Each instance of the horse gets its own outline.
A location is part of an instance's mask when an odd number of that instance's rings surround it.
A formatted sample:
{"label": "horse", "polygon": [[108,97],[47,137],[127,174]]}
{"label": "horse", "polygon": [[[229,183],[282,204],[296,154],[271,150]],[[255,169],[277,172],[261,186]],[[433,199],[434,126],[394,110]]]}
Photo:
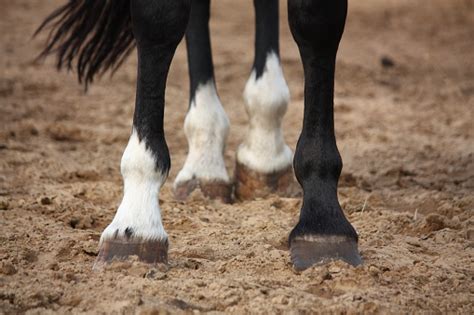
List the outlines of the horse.
{"label": "horse", "polygon": [[237,150],[235,183],[230,179],[225,166],[223,153],[229,129],[229,121],[216,91],[209,28],[210,0],[70,0],[50,14],[38,28],[37,33],[46,30],[50,32],[45,47],[40,56],[57,55],[57,68],[76,69],[79,81],[87,88],[98,74],[116,70],[136,47],[138,57],[136,97],[132,131],[121,160],[121,172],[124,184],[123,198],[112,221],[101,234],[96,266],[104,265],[115,259],[125,259],[133,255],[147,264],[168,263],[168,236],[162,224],[158,194],[169,174],[170,158],[163,128],[167,74],[178,44],[185,37],[188,56],[190,83],[190,101],[184,124],[184,129],[189,147],[187,158],[174,183],[175,197],[184,200],[197,188],[209,198],[230,202],[234,194],[237,199],[249,199],[284,190],[294,174],[303,191],[299,221],[289,234],[290,257],[294,268],[299,271],[337,258],[355,266],[363,263],[358,250],[358,234],[344,215],[338,200],[337,188],[342,166],[342,160],[336,144],[333,107],[336,54],[343,34],[347,12],[347,0],[288,0],[288,19],[291,32],[299,50],[304,72],[304,114],[302,130],[294,154],[284,141],[281,123],[290,99],[288,87],[281,68],[279,45],[279,0],[254,0],[256,21],[254,63],[243,93],[249,121],[249,131]]}

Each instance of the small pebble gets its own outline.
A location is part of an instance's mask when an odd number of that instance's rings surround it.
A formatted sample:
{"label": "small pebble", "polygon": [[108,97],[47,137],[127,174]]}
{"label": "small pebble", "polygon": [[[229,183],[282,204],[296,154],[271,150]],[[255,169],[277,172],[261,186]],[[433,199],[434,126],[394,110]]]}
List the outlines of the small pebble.
{"label": "small pebble", "polygon": [[474,239],[474,230],[472,229],[468,230],[466,232],[466,239],[470,241],[473,241]]}
{"label": "small pebble", "polygon": [[154,268],[152,269],[151,269],[145,274],[145,278],[153,280],[162,280],[167,278],[167,277],[166,273],[160,271]]}
{"label": "small pebble", "polygon": [[383,56],[380,60],[381,65],[385,68],[391,68],[395,66],[395,63],[393,59],[387,56]]}
{"label": "small pebble", "polygon": [[288,304],[288,300],[286,296],[277,296],[271,299],[272,303],[272,304],[277,305],[286,305]]}
{"label": "small pebble", "polygon": [[40,203],[43,205],[51,205],[52,203],[52,198],[48,197],[44,197],[40,198]]}
{"label": "small pebble", "polygon": [[49,263],[48,268],[54,271],[58,271],[59,270],[59,266],[58,263],[55,262],[50,264]]}
{"label": "small pebble", "polygon": [[271,250],[269,254],[270,254],[270,258],[273,260],[277,260],[277,259],[281,258],[281,254],[279,250]]}
{"label": "small pebble", "polygon": [[10,206],[9,202],[8,201],[4,199],[0,199],[0,210],[8,210]]}
{"label": "small pebble", "polygon": [[341,268],[338,266],[330,266],[328,269],[329,272],[333,274],[338,273],[342,272],[341,271]]}
{"label": "small pebble", "polygon": [[7,275],[12,275],[16,273],[17,273],[17,269],[14,266],[14,265],[9,262],[3,262],[0,269],[2,274]]}
{"label": "small pebble", "polygon": [[368,270],[369,270],[370,275],[374,276],[378,276],[380,272],[380,270],[375,266],[371,265]]}

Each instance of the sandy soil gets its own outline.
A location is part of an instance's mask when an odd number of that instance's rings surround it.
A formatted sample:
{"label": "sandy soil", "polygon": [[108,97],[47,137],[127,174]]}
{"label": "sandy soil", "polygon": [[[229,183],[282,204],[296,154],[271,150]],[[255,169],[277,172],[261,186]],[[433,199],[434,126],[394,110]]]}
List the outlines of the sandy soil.
{"label": "sandy soil", "polygon": [[[346,31],[339,54],[335,102],[337,139],[345,163],[340,186],[340,199],[346,213],[360,234],[360,247],[365,264],[356,268],[337,262],[298,273],[292,271],[286,246],[287,235],[297,219],[300,200],[275,196],[259,200],[225,205],[203,199],[198,193],[187,204],[172,200],[171,185],[186,156],[187,144],[181,127],[188,104],[187,66],[184,45],[180,45],[171,70],[167,92],[166,128],[173,164],[171,174],[160,197],[165,225],[171,239],[170,267],[151,269],[134,261],[114,264],[101,273],[91,271],[101,230],[111,221],[122,194],[119,162],[130,132],[134,93],[136,59],[132,57],[112,79],[104,77],[85,95],[72,74],[55,73],[52,59],[43,64],[32,61],[45,39],[31,40],[31,34],[42,18],[62,1],[32,0],[0,1],[0,105],[0,313],[123,313],[154,314],[170,312],[281,313],[319,312],[350,313],[453,312],[470,314],[474,313],[474,136],[473,117],[474,95],[474,1],[456,0],[384,0],[351,1]],[[214,0],[212,28],[218,90],[232,124],[226,159],[230,172],[233,168],[236,147],[241,142],[247,121],[241,95],[253,58],[253,14],[251,1]],[[282,3],[281,44],[283,68],[293,97],[284,123],[286,140],[293,149],[301,126],[303,100],[302,70],[297,50],[290,36],[286,20],[286,5]],[[395,63],[393,67],[381,66],[383,57]]]}

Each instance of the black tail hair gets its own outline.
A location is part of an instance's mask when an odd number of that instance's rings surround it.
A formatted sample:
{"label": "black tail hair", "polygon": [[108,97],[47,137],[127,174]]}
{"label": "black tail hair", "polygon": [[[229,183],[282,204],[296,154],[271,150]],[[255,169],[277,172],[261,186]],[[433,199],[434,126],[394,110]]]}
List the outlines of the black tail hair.
{"label": "black tail hair", "polygon": [[65,67],[69,70],[73,69],[73,62],[77,60],[76,68],[79,82],[84,84],[86,89],[97,74],[102,74],[111,68],[114,73],[135,47],[135,42],[131,25],[130,0],[69,0],[66,4],[51,13],[37,29],[34,36],[46,29],[51,29],[44,49],[37,58],[43,58],[51,54],[56,54],[57,58],[56,68],[59,70]]}

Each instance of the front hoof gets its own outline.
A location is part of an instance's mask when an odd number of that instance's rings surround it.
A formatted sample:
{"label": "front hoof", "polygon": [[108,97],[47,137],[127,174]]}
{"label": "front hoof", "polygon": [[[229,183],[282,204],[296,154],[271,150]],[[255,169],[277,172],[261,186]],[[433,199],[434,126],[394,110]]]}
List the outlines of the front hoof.
{"label": "front hoof", "polygon": [[225,203],[232,203],[232,188],[233,188],[231,184],[221,180],[210,181],[194,179],[189,180],[175,184],[174,193],[176,200],[186,200],[193,191],[199,189],[205,197],[216,200],[220,200]]}
{"label": "front hoof", "polygon": [[290,166],[280,171],[269,173],[261,173],[253,170],[242,164],[237,161],[235,172],[235,197],[241,200],[250,200],[261,197],[265,197],[271,194],[277,194],[283,197],[291,197],[297,195],[300,189],[296,187],[296,181],[295,181],[292,167]]}
{"label": "front hoof", "polygon": [[320,236],[299,236],[290,241],[290,250],[291,260],[296,271],[302,271],[314,265],[320,265],[335,260],[342,260],[354,266],[362,264],[362,260],[359,254],[356,240],[343,236],[325,235]]}
{"label": "front hoof", "polygon": [[118,238],[103,240],[100,245],[98,256],[94,265],[94,269],[98,269],[102,266],[115,260],[125,260],[132,256],[137,256],[139,261],[150,264],[168,263],[168,239],[147,240],[137,237],[128,238],[124,237],[122,238]]}

